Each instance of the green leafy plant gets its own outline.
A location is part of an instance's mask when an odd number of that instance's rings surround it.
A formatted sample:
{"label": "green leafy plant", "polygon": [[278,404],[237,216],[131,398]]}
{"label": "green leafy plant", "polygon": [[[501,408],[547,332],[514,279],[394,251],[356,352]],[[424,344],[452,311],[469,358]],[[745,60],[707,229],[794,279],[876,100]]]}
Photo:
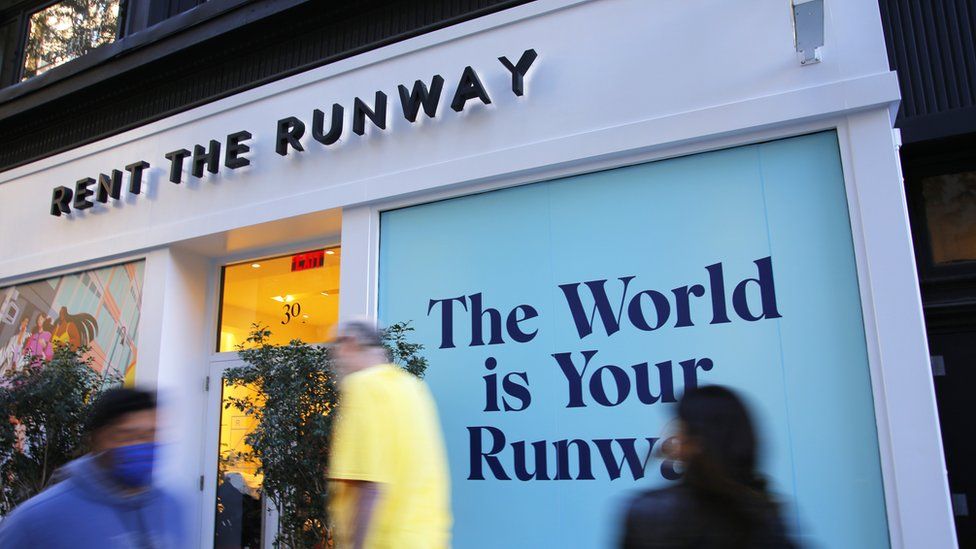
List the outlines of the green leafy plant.
{"label": "green leafy plant", "polygon": [[[245,364],[225,371],[224,380],[228,385],[253,389],[244,396],[225,398],[224,408],[234,407],[255,421],[255,428],[243,439],[250,449],[234,456],[235,460],[258,462],[258,473],[263,476],[262,490],[279,512],[279,531],[275,540],[275,546],[293,548],[319,548],[328,546],[331,535],[326,507],[328,490],[325,474],[330,452],[331,434],[339,403],[339,393],[332,361],[327,347],[308,344],[295,339],[286,345],[269,344],[271,333],[267,327],[253,325],[251,333],[238,353]],[[422,378],[428,362],[419,354],[423,345],[408,342],[406,335],[412,330],[408,323],[397,323],[384,330],[383,340],[395,364]]]}
{"label": "green leafy plant", "polygon": [[422,344],[410,343],[407,338],[407,333],[415,331],[408,321],[391,325],[382,332],[382,340],[384,345],[390,353],[393,362],[419,378],[423,378],[428,366],[428,361],[420,352],[424,348]]}
{"label": "green leafy plant", "polygon": [[103,375],[93,370],[85,348],[75,349],[65,346],[57,346],[51,361],[36,361],[22,370],[0,381],[0,515],[6,515],[18,504],[36,494],[46,487],[57,469],[87,451],[85,428],[90,409],[100,391],[121,382],[121,377],[114,373]]}

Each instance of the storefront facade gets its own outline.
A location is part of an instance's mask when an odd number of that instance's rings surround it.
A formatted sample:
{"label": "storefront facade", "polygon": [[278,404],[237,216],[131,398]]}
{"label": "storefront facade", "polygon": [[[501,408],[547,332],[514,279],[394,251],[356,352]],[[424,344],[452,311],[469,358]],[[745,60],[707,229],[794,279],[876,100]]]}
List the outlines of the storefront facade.
{"label": "storefront facade", "polygon": [[768,449],[764,470],[786,502],[797,537],[824,547],[952,547],[955,540],[893,119],[899,98],[897,79],[888,66],[877,3],[864,1],[827,4],[820,63],[800,63],[790,5],[755,1],[694,6],[675,2],[538,0],[316,68],[0,174],[0,292],[121,264],[140,277],[138,319],[121,314],[135,358],[124,366],[135,383],[157,387],[167,403],[168,444],[160,477],[182,492],[202,548],[213,544],[219,449],[236,427],[221,415],[220,373],[238,360],[232,350],[252,321],[269,323],[284,333],[300,322],[302,339],[324,341],[335,320],[365,316],[412,322],[432,364],[427,378],[440,408],[452,471],[456,547],[605,547],[614,540],[625,495],[674,477],[658,461],[642,462],[668,430],[669,404],[690,384],[723,383],[740,389],[753,404]]}

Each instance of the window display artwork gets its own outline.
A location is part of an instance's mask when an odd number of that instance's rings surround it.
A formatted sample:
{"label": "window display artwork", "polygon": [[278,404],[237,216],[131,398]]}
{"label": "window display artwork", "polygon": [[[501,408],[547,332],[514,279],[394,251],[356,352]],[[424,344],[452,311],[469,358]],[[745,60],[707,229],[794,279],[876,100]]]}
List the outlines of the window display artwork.
{"label": "window display artwork", "polygon": [[74,348],[88,347],[93,368],[101,372],[115,372],[124,376],[126,384],[133,384],[137,356],[137,330],[140,319],[144,262],[138,261],[23,284],[0,288],[0,379],[33,363],[40,363],[51,358],[57,345],[68,345]]}
{"label": "window display artwork", "polygon": [[802,547],[888,547],[889,539],[872,389],[845,186],[836,133],[825,132],[593,173],[381,212],[377,315],[382,323],[410,320],[429,364],[425,378],[438,405],[450,466],[456,548],[537,547],[605,548],[619,545],[623,508],[637,492],[671,485],[681,473],[680,466],[661,457],[660,448],[674,430],[674,404],[686,388],[713,384],[729,386],[744,395],[758,423],[763,450],[760,470],[783,507],[791,532]]}

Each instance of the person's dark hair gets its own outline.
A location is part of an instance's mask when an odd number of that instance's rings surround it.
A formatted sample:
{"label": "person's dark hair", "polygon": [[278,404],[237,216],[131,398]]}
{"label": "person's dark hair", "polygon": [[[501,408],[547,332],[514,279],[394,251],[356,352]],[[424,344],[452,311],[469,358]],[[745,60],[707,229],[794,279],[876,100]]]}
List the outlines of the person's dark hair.
{"label": "person's dark hair", "polygon": [[145,390],[129,388],[114,388],[101,393],[94,404],[89,416],[88,425],[88,432],[92,433],[113,423],[126,414],[146,410],[155,410],[157,406],[155,394]]}
{"label": "person's dark hair", "polygon": [[360,347],[383,347],[382,338],[382,332],[377,326],[366,321],[356,320],[341,323],[336,331],[337,339],[343,339],[348,338],[354,340]]}
{"label": "person's dark hair", "polygon": [[687,459],[684,478],[695,497],[705,507],[718,516],[724,517],[739,535],[732,545],[748,547],[760,524],[762,513],[771,503],[764,481],[757,472],[758,442],[748,411],[740,398],[728,388],[712,385],[687,391],[678,404],[677,415],[684,433],[697,448]]}

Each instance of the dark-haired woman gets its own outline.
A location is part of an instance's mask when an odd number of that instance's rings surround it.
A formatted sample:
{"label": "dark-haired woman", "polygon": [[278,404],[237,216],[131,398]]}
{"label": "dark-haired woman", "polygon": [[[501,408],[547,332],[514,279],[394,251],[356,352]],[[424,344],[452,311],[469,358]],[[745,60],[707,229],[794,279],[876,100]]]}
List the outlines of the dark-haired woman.
{"label": "dark-haired woman", "polygon": [[50,331],[53,327],[47,315],[40,313],[36,319],[36,328],[34,332],[29,335],[24,347],[23,355],[29,357],[31,366],[37,366],[40,362],[45,360],[50,361],[53,357],[53,352],[52,335]]}
{"label": "dark-haired woman", "polygon": [[791,548],[796,546],[788,537],[776,505],[757,472],[757,438],[747,410],[740,398],[729,389],[718,386],[708,386],[686,393],[678,404],[676,433],[665,449],[668,458],[680,463],[685,471],[682,480],[669,487],[643,492],[628,503],[621,547],[625,549],[660,548]]}
{"label": "dark-haired woman", "polygon": [[57,322],[53,327],[52,340],[55,345],[59,344],[69,346],[74,350],[88,345],[96,336],[98,329],[97,322],[93,316],[87,313],[69,314],[67,308],[62,306],[59,312]]}

